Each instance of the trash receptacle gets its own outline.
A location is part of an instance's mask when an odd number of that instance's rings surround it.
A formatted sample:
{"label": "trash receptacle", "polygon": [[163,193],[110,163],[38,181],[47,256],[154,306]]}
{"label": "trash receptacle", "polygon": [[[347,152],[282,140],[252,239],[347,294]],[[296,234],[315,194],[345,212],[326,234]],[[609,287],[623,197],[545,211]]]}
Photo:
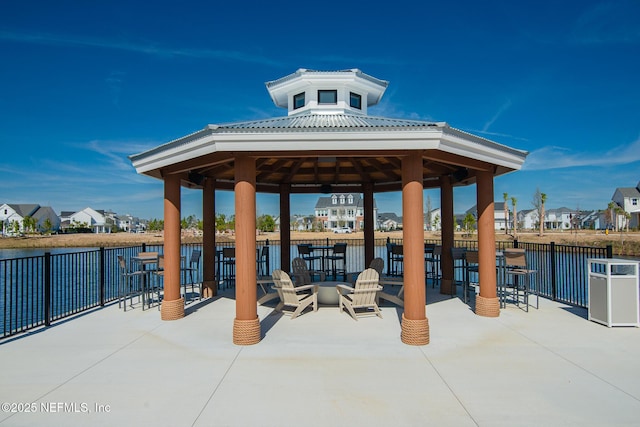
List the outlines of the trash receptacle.
{"label": "trash receptacle", "polygon": [[639,262],[621,259],[597,259],[589,258],[588,262],[588,319],[609,326],[640,326],[639,289]]}

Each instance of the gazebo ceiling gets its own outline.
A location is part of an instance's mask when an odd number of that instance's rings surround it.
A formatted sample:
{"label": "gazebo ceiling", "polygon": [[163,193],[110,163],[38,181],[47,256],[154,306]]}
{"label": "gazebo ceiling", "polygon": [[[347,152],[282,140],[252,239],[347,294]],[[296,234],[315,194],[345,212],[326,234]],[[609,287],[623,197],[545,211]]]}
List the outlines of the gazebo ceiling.
{"label": "gazebo ceiling", "polygon": [[[402,159],[408,151],[386,151],[370,152],[365,155],[361,152],[326,152],[312,153],[308,152],[266,153],[256,152],[249,154],[256,159],[256,179],[258,191],[279,193],[281,184],[290,185],[292,193],[361,192],[361,184],[372,183],[375,192],[400,191],[402,183],[401,167]],[[171,168],[172,173],[184,173],[183,185],[192,188],[200,188],[204,177],[216,179],[216,188],[233,190],[235,176],[234,157],[220,156],[219,161],[206,161],[202,166],[191,166],[187,169],[182,169],[178,163]],[[438,187],[441,175],[452,175],[454,185],[466,185],[475,181],[475,170],[466,166],[472,165],[479,166],[479,162],[470,159],[466,162],[462,158],[455,164],[439,160],[436,156],[430,157],[427,151],[422,156],[424,182],[425,188]],[[493,165],[484,163],[480,169],[493,170]]]}

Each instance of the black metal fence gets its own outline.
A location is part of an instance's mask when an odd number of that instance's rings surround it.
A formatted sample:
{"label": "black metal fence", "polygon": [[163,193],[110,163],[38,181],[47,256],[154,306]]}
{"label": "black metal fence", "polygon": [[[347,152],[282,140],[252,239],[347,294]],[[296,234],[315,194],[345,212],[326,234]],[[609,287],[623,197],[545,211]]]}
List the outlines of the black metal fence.
{"label": "black metal fence", "polygon": [[[41,326],[47,326],[55,321],[108,304],[118,299],[118,283],[119,279],[118,254],[130,258],[142,251],[152,251],[163,252],[163,245],[141,245],[121,248],[101,248],[86,251],[8,259],[0,260],[0,308],[2,317],[0,321],[1,339]],[[529,266],[538,271],[535,281],[541,296],[569,304],[584,307],[588,306],[586,259],[611,257],[612,248],[581,247],[564,245],[514,242],[498,242],[498,251],[510,247],[521,247],[526,248]],[[340,242],[349,243],[345,261],[347,271],[360,271],[365,268],[364,251],[364,240],[335,238],[337,239],[313,239],[291,242],[291,260],[298,255],[297,244],[309,243],[315,246],[330,246]],[[280,267],[280,241],[275,241],[259,242],[259,247],[268,246],[267,274]],[[374,256],[388,260],[387,243],[402,243],[402,239],[376,239]],[[194,249],[200,249],[202,244],[184,244],[181,253],[186,256]],[[455,241],[456,247],[477,248],[477,241]],[[217,244],[219,249],[234,244],[230,242]],[[436,240],[426,240],[425,243],[441,243]],[[202,263],[200,263],[200,277],[202,277]],[[216,267],[216,278],[220,278]]]}

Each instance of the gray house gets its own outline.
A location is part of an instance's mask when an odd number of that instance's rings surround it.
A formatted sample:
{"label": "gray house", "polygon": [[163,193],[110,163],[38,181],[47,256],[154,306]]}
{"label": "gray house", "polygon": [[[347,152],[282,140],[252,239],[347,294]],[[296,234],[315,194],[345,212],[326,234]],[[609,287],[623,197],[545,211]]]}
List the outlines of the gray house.
{"label": "gray house", "polygon": [[[637,228],[640,224],[640,183],[639,181],[636,187],[618,188],[615,191],[612,197],[612,201],[625,211],[629,216],[629,221],[628,226],[631,228]],[[626,218],[621,215],[616,215],[616,229],[624,228],[626,225]]]}

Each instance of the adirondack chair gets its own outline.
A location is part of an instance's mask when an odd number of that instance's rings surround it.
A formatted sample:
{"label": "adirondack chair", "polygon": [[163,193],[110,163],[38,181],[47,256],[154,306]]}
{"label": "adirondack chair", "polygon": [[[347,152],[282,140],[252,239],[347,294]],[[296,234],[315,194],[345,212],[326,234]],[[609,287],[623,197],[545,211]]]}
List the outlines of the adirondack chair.
{"label": "adirondack chair", "polygon": [[343,285],[337,285],[337,291],[339,295],[339,311],[342,312],[344,308],[357,322],[358,317],[375,314],[382,319],[382,315],[376,302],[376,294],[383,288],[379,284],[379,275],[377,271],[371,267],[359,274],[354,287]]}
{"label": "adirondack chair", "polygon": [[292,269],[293,279],[296,285],[308,285],[312,283],[312,275],[317,275],[320,277],[320,281],[324,281],[326,277],[326,273],[322,271],[316,270],[309,270],[305,261],[301,257],[297,257],[292,260]]}
{"label": "adirondack chair", "polygon": [[294,287],[293,283],[289,275],[285,272],[279,269],[273,271],[272,275],[274,287],[281,299],[281,303],[275,308],[278,312],[284,307],[292,307],[295,309],[291,314],[291,319],[293,319],[303,312],[303,310],[311,305],[313,306],[313,311],[317,311],[318,307],[317,297],[318,285],[306,285]]}

